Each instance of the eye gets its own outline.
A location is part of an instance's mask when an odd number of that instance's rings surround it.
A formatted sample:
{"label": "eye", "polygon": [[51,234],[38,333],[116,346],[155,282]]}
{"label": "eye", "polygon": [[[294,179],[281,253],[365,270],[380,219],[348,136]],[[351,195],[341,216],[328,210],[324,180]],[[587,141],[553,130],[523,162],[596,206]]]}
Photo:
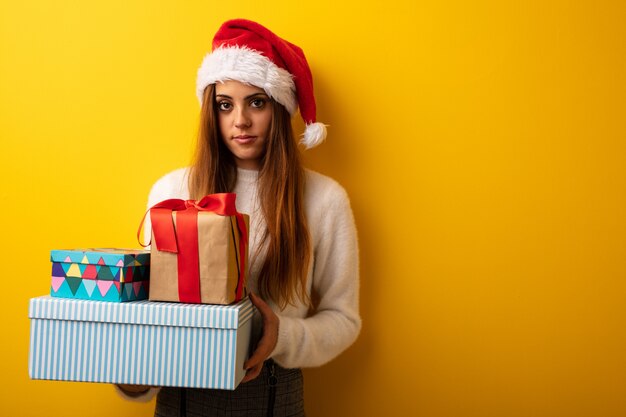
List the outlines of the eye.
{"label": "eye", "polygon": [[261,98],[256,98],[252,100],[251,99],[250,106],[254,108],[261,108],[266,104],[266,100]]}
{"label": "eye", "polygon": [[218,103],[218,109],[221,111],[229,111],[232,107],[231,103],[224,101],[222,101]]}

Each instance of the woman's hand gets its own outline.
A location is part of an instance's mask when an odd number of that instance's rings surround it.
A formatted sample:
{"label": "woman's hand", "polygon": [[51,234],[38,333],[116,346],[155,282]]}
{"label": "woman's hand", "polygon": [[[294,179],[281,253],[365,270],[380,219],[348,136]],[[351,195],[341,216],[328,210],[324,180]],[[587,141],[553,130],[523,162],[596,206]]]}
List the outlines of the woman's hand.
{"label": "woman's hand", "polygon": [[250,298],[252,302],[259,311],[263,319],[263,334],[258,344],[256,349],[252,355],[244,364],[244,369],[246,369],[246,374],[242,381],[244,383],[254,379],[259,375],[262,369],[264,362],[269,356],[276,346],[278,337],[279,322],[279,318],[263,300],[254,294],[250,292]]}
{"label": "woman's hand", "polygon": [[150,386],[144,385],[139,385],[121,384],[117,384],[118,387],[126,394],[133,397],[141,395],[147,393],[150,388]]}

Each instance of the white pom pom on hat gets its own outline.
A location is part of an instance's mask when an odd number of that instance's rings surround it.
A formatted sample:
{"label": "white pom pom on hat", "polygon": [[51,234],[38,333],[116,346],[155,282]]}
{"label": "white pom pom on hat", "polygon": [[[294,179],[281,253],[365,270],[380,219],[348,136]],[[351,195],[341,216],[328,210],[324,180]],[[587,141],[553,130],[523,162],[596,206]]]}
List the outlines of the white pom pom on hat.
{"label": "white pom pom on hat", "polygon": [[315,147],[322,143],[325,139],[327,135],[326,125],[322,123],[317,122],[306,125],[305,131],[301,140],[301,143],[308,149]]}
{"label": "white pom pom on hat", "polygon": [[214,83],[229,80],[236,80],[261,88],[273,99],[284,106],[292,116],[299,110],[306,126],[301,142],[308,150],[322,143],[326,137],[326,125],[316,121],[316,107],[313,88],[312,74],[305,56],[301,48],[279,37],[268,29],[255,22],[243,19],[235,19],[223,23],[214,36],[211,53],[206,55],[198,71],[196,91],[200,103],[202,103],[205,87]]}

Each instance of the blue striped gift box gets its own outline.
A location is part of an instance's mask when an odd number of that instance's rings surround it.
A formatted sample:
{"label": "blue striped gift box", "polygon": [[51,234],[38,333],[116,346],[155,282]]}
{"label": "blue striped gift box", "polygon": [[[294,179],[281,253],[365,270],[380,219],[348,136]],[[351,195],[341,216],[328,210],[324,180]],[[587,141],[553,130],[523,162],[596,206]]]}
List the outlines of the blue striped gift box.
{"label": "blue striped gift box", "polygon": [[29,376],[34,379],[115,383],[223,389],[235,389],[244,376],[243,363],[248,354],[252,324],[253,306],[247,298],[236,304],[226,306],[218,305],[169,303],[148,301],[117,303],[41,296],[30,300],[29,315],[31,326],[29,357]]}

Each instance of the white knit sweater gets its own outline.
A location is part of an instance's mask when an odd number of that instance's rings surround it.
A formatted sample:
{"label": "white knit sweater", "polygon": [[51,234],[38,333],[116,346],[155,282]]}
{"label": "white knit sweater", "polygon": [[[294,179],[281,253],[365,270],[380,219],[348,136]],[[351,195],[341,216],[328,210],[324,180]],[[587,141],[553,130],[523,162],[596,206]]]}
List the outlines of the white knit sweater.
{"label": "white knit sweater", "polygon": [[[359,267],[357,235],[353,216],[348,197],[344,189],[332,179],[307,169],[304,197],[305,210],[311,237],[313,252],[307,278],[307,290],[310,295],[313,291],[319,300],[317,310],[310,314],[307,304],[289,305],[281,311],[274,303],[268,303],[280,319],[277,345],[271,355],[277,363],[286,368],[313,367],[323,365],[337,356],[354,342],[361,328],[361,321],[359,313]],[[237,195],[236,204],[238,211],[249,214],[251,219],[249,254],[255,254],[265,224],[259,208],[257,197],[258,171],[238,169],[238,181],[234,190]],[[189,170],[184,168],[167,174],[155,183],[149,195],[148,208],[165,199],[175,198],[190,199],[187,183]],[[250,266],[248,284],[252,291],[257,292],[257,281],[264,257],[262,253]],[[147,401],[157,393],[159,389],[151,389],[147,395],[130,398],[118,390],[125,398]],[[148,240],[151,232],[148,218],[144,232]]]}

